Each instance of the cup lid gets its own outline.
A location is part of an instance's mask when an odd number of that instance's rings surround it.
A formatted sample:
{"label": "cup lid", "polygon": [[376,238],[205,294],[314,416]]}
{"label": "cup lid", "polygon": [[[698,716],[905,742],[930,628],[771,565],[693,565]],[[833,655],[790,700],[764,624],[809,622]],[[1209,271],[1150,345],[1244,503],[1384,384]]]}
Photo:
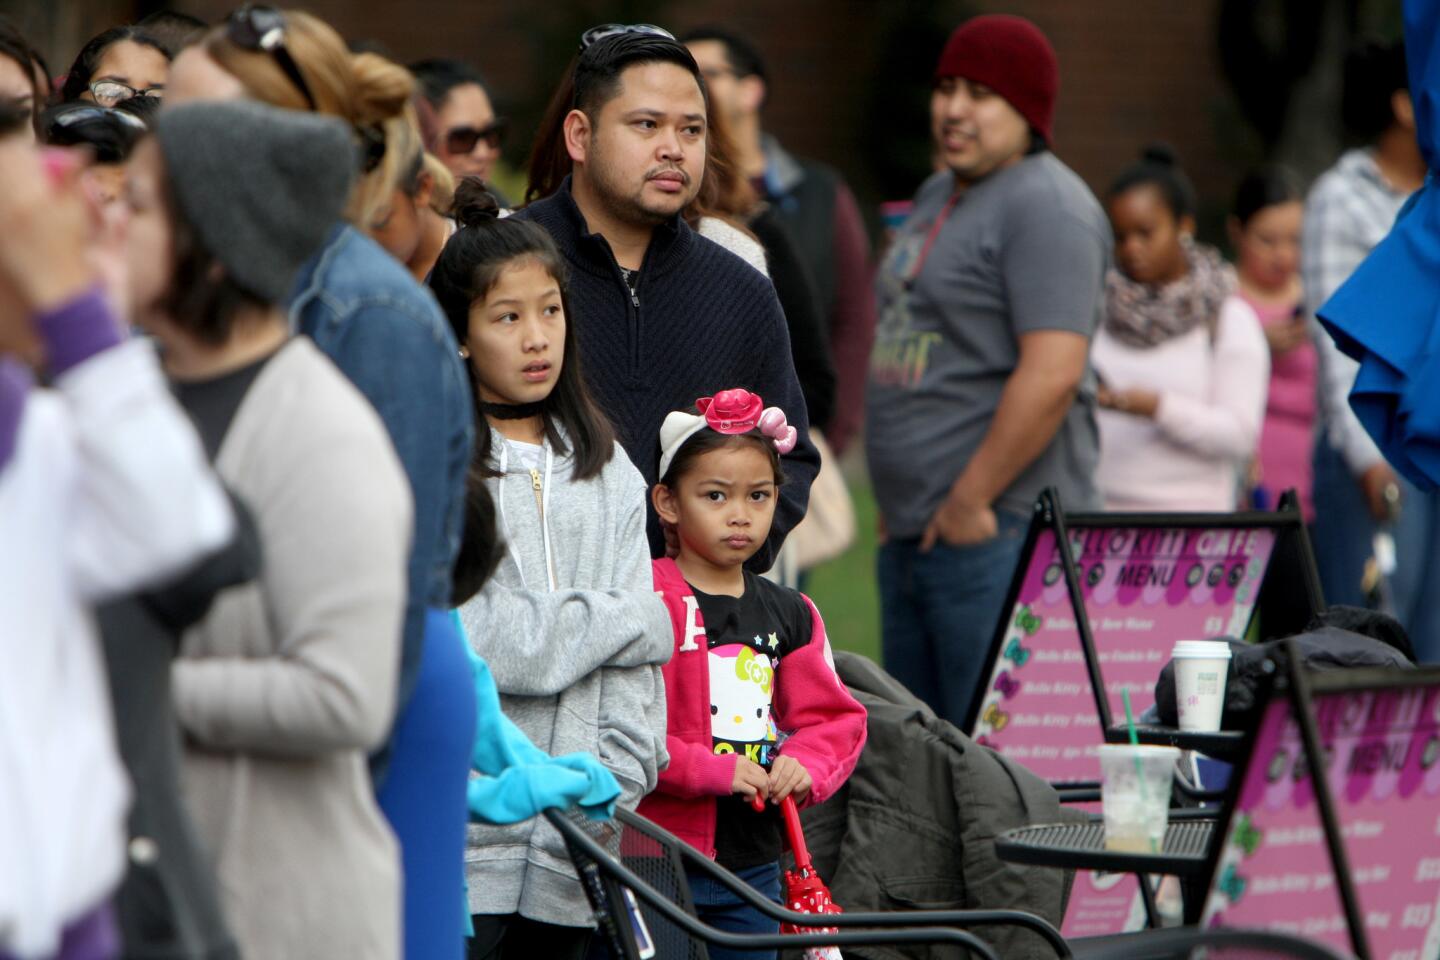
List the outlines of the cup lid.
{"label": "cup lid", "polygon": [[1229,644],[1224,641],[1190,640],[1182,640],[1176,642],[1172,651],[1172,658],[1189,658],[1230,659],[1232,655]]}
{"label": "cup lid", "polygon": [[1156,756],[1170,756],[1178,759],[1181,751],[1174,746],[1142,744],[1136,745],[1125,744],[1103,744],[1098,747],[1101,754],[1110,753],[1138,754]]}

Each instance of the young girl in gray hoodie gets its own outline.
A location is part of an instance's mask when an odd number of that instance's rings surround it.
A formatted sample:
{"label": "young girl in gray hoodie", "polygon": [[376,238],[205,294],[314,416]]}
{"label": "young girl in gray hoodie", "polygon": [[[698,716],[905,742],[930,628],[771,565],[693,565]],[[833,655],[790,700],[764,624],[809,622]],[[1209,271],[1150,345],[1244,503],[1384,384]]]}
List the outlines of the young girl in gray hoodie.
{"label": "young girl in gray hoodie", "polygon": [[[471,483],[485,483],[496,506],[506,554],[492,579],[459,611],[471,644],[492,670],[504,711],[536,745],[554,755],[584,750],[598,755],[622,786],[621,806],[631,809],[654,787],[665,757],[666,722],[661,668],[672,648],[669,617],[653,590],[645,528],[646,488],[584,384],[566,305],[564,264],[547,233],[535,224],[497,217],[498,204],[476,181],[466,180],[456,192],[458,231],[446,245],[428,281],[461,342],[480,418]],[[474,929],[469,958],[584,957],[591,936],[590,913],[561,838],[542,818],[511,826],[470,826],[467,872]],[[617,842],[613,828],[604,826],[602,840]]]}

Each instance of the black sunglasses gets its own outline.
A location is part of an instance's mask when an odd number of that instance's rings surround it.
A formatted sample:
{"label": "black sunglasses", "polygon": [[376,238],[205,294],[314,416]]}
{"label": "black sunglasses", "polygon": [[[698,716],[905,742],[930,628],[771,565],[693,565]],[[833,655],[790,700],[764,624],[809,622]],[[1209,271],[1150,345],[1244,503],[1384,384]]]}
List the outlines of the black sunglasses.
{"label": "black sunglasses", "polygon": [[632,24],[606,23],[587,29],[582,35],[579,48],[581,52],[600,40],[610,37],[623,34],[643,34],[657,36],[674,41],[675,36],[663,28],[652,24]]}
{"label": "black sunglasses", "polygon": [[312,111],[318,110],[317,103],[297,64],[286,48],[284,40],[286,26],[283,14],[273,7],[247,4],[233,12],[226,22],[226,37],[244,50],[268,53],[301,94]]}
{"label": "black sunglasses", "polygon": [[484,140],[492,150],[500,150],[508,125],[508,119],[497,117],[484,127],[462,126],[449,129],[445,135],[446,152],[456,155],[463,155],[472,152],[479,141]]}
{"label": "black sunglasses", "polygon": [[125,111],[104,107],[94,106],[69,110],[54,116],[50,121],[49,126],[52,131],[71,128],[90,123],[113,123],[126,128],[137,136],[147,132],[148,128],[144,121],[138,117]]}
{"label": "black sunglasses", "polygon": [[148,132],[147,124],[139,117],[122,110],[91,105],[75,107],[68,105],[46,115],[44,140],[48,145],[60,147],[87,146],[93,150],[95,161],[102,164],[121,163],[126,159],[137,141]]}

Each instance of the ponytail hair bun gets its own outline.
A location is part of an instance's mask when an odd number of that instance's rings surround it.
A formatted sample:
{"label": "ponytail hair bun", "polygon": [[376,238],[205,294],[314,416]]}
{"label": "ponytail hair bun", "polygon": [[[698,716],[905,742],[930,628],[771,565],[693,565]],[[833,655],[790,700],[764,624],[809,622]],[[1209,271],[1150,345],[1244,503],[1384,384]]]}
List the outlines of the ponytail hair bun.
{"label": "ponytail hair bun", "polygon": [[354,94],[354,116],[350,119],[357,126],[380,123],[403,116],[416,87],[413,77],[401,66],[377,54],[367,52],[354,55],[351,62]]}
{"label": "ponytail hair bun", "polygon": [[499,219],[500,205],[498,201],[479,177],[470,176],[462,179],[456,187],[454,197],[454,216],[460,228],[483,228],[494,223]]}
{"label": "ponytail hair bun", "polygon": [[1143,148],[1139,160],[1124,170],[1112,184],[1107,194],[1107,201],[1141,186],[1152,186],[1158,190],[1166,206],[1177,221],[1195,215],[1197,210],[1197,199],[1194,186],[1179,165],[1175,151],[1166,143],[1152,143]]}
{"label": "ponytail hair bun", "polygon": [[[465,343],[471,338],[471,308],[483,301],[512,267],[536,267],[548,274],[557,287],[563,313],[569,318],[566,260],[545,228],[536,222],[515,217],[501,218],[499,201],[478,177],[462,178],[455,189],[454,214],[460,228],[448,238],[426,280],[448,322],[457,343]],[[558,452],[572,456],[572,479],[587,480],[597,476],[616,450],[614,431],[583,380],[583,359],[578,352],[575,322],[564,323],[561,371],[542,409],[547,441]],[[474,364],[466,364],[476,408],[477,433],[473,454],[475,467],[486,479],[499,476],[490,451],[494,434],[478,404],[478,373]]]}
{"label": "ponytail hair bun", "polygon": [[1142,150],[1140,155],[1143,162],[1158,166],[1169,168],[1178,168],[1178,160],[1175,151],[1168,143],[1156,142],[1145,146]]}

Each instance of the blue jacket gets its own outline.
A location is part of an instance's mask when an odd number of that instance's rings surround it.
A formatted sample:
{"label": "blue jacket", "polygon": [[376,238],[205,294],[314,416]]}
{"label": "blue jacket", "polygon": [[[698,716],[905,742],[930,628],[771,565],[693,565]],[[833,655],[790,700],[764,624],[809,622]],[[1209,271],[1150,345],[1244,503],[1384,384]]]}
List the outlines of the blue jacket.
{"label": "blue jacket", "polygon": [[351,226],[338,225],[323,249],[302,268],[289,307],[292,326],[310,337],[371,402],[384,423],[408,477],[414,499],[415,527],[408,569],[409,581],[397,714],[409,700],[422,654],[425,607],[449,608],[453,564],[462,531],[464,482],[473,444],[473,407],[454,335],[433,297],[385,250]]}

